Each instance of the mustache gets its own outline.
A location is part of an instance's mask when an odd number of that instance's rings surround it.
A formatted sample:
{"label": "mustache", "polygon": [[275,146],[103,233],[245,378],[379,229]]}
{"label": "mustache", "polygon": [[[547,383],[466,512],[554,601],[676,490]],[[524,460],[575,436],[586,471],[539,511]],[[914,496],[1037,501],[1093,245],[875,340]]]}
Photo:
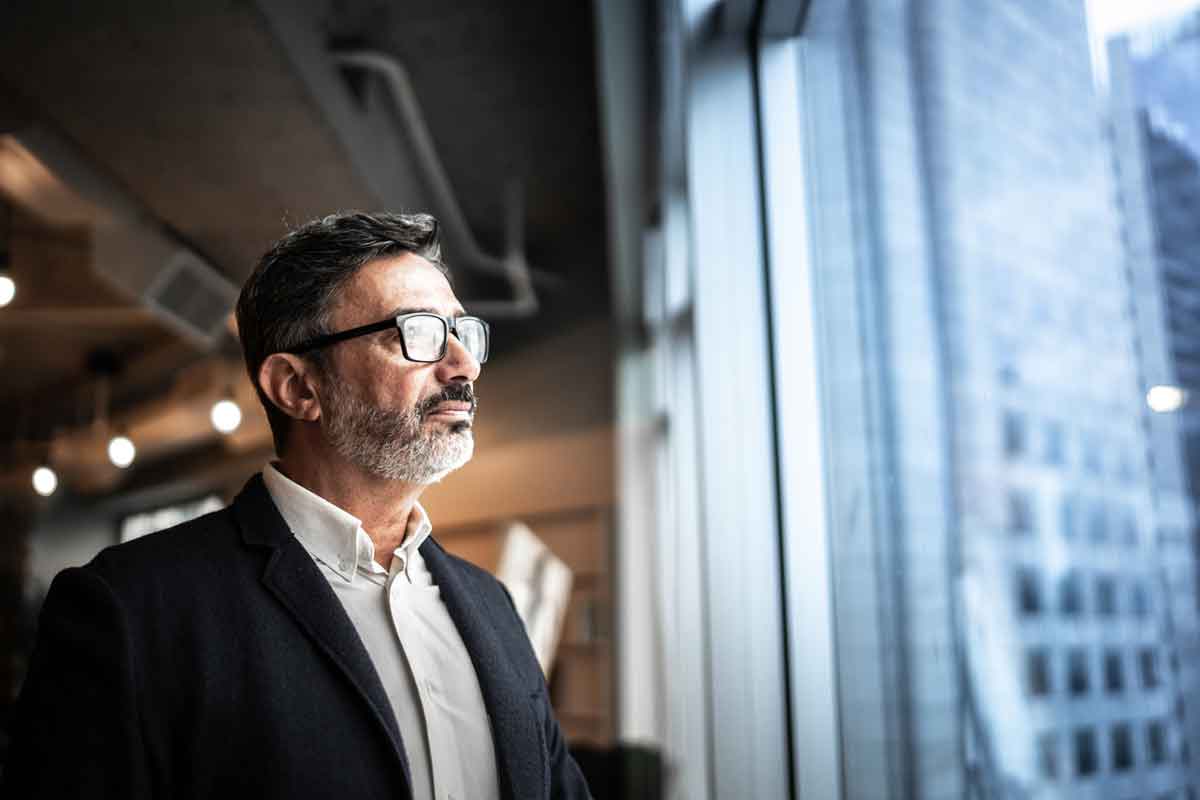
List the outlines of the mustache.
{"label": "mustache", "polygon": [[473,384],[467,383],[450,384],[441,391],[422,402],[419,410],[422,417],[427,415],[443,402],[465,402],[470,404],[470,414],[474,417],[478,404],[478,395],[474,392]]}

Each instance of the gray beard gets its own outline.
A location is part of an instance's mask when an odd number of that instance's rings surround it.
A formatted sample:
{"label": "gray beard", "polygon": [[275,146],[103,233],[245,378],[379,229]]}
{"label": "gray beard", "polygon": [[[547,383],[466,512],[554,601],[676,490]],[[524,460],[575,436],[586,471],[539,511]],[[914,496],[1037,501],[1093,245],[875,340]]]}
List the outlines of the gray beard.
{"label": "gray beard", "polygon": [[420,405],[404,410],[387,409],[372,405],[343,384],[334,379],[326,381],[321,420],[327,440],[338,454],[368,473],[381,478],[418,485],[433,484],[469,461],[473,453],[473,435],[469,424],[460,423],[444,427],[439,425],[423,431]]}

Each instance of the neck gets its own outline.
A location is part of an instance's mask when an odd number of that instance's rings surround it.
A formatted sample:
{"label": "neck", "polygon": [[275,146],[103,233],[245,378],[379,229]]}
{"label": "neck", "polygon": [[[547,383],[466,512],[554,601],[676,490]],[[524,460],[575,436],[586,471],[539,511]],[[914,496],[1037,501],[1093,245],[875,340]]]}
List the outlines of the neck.
{"label": "neck", "polygon": [[317,454],[306,448],[293,447],[276,462],[276,468],[291,480],[358,518],[364,530],[373,542],[376,561],[386,568],[390,563],[393,551],[403,542],[412,509],[425,487],[370,475],[332,453]]}

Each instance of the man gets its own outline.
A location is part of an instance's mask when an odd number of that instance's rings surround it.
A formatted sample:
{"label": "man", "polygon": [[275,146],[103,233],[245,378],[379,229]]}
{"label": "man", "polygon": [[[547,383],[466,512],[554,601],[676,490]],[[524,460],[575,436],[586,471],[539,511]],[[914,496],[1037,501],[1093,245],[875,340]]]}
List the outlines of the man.
{"label": "man", "polygon": [[264,256],[242,291],[236,312],[247,368],[267,412],[279,458],[251,480],[228,508],[161,533],[105,550],[87,566],[58,575],[45,601],[37,645],[17,710],[6,774],[7,796],[412,798],[446,800],[588,797],[588,790],[555,722],[540,668],[507,591],[489,574],[446,553],[430,536],[430,522],[417,501],[423,489],[468,461],[473,451],[474,383],[488,354],[489,327],[460,307],[441,261],[436,222],[429,216],[352,213],[315,220],[283,238]]}

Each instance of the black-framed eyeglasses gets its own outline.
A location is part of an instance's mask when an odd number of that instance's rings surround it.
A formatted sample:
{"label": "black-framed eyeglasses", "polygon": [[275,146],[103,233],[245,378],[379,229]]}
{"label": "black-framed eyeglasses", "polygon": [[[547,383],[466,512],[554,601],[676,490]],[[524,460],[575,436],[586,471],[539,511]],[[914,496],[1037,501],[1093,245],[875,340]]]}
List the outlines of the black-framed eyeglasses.
{"label": "black-framed eyeglasses", "polygon": [[286,352],[297,355],[354,338],[393,328],[399,331],[402,353],[407,360],[420,363],[434,363],[443,359],[446,354],[449,334],[453,333],[467,351],[481,364],[487,361],[490,339],[489,324],[474,316],[446,317],[429,312],[411,312],[336,333],[315,337]]}

